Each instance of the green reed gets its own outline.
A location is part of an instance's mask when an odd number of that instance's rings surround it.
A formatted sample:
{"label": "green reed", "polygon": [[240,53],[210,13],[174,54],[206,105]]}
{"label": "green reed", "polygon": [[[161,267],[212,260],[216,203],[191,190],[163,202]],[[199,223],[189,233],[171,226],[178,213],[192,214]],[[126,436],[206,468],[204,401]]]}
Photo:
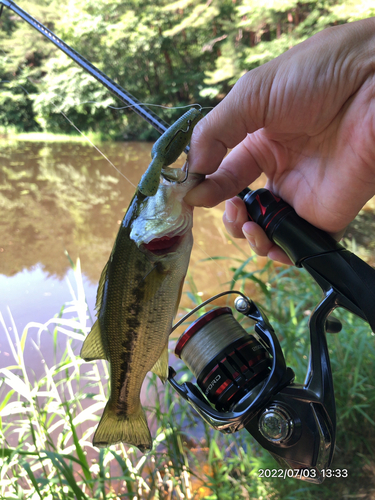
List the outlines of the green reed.
{"label": "green reed", "polygon": [[[87,308],[79,262],[74,267],[75,282],[69,285],[72,300],[63,306],[58,314],[44,325],[30,323],[20,335],[10,312],[7,318],[0,317],[0,324],[11,350],[12,364],[1,370],[0,405],[0,498],[9,499],[130,499],[179,498],[200,498],[224,500],[257,498],[288,499],[338,498],[358,492],[358,480],[366,488],[365,474],[370,489],[374,459],[373,455],[375,402],[375,339],[363,321],[345,312],[336,314],[343,321],[343,332],[328,336],[336,392],[338,438],[333,467],[349,469],[349,480],[327,480],[320,486],[289,479],[259,479],[259,469],[278,469],[277,464],[245,430],[233,435],[224,435],[206,426],[190,407],[176,395],[167,383],[164,387],[153,374],[146,380],[148,395],[156,402],[146,409],[155,440],[152,452],[142,456],[135,448],[119,445],[98,451],[91,444],[93,434],[107,399],[109,374],[107,362],[85,363],[78,355],[81,344],[93,321]],[[264,307],[284,349],[288,364],[296,371],[296,381],[302,384],[307,365],[309,349],[308,328],[308,314],[321,298],[319,288],[303,270],[269,266],[265,269],[254,271],[254,257],[239,261],[233,271],[234,281],[230,287],[246,291],[250,280],[257,288],[256,299]],[[28,367],[30,341],[34,346],[33,356],[39,356],[44,375],[36,379]],[[43,353],[43,338],[48,335],[53,337],[53,357],[46,359]],[[202,302],[191,276],[189,295],[193,306]],[[192,378],[186,368],[177,366],[179,382]]]}

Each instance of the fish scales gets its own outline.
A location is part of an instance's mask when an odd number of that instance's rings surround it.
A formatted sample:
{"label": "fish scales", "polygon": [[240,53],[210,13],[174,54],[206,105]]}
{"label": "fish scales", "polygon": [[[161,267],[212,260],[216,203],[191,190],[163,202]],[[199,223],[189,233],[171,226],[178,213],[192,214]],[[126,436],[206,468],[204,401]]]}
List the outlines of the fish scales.
{"label": "fish scales", "polygon": [[[140,399],[141,386],[148,371],[153,370],[164,382],[168,375],[168,340],[174,316],[177,309],[193,243],[192,228],[192,208],[182,201],[185,193],[201,180],[201,176],[190,175],[184,184],[174,185],[164,180],[155,197],[144,197],[141,193],[136,194],[123,220],[110,257],[100,279],[97,301],[98,319],[82,347],[81,356],[86,360],[102,358],[110,361],[111,375],[111,393],[93,440],[95,446],[102,447],[121,442],[132,444],[144,452],[152,447],[152,440]],[[148,246],[165,237],[170,238],[170,247],[149,251]]]}
{"label": "fish scales", "polygon": [[[198,110],[190,110],[163,135],[153,148],[152,161],[140,182],[120,227],[112,252],[99,281],[96,305],[97,319],[82,347],[81,357],[87,361],[102,359],[108,360],[110,365],[111,393],[93,439],[94,446],[102,447],[121,442],[137,446],[142,452],[152,448],[152,439],[140,400],[141,387],[148,371],[154,371],[164,382],[168,375],[168,338],[171,331],[173,318],[177,310],[193,244],[192,229],[192,208],[183,201],[185,194],[202,180],[203,176],[196,174],[189,174],[183,183],[172,181],[178,177],[177,169],[164,169],[176,159],[178,151],[182,152],[190,139],[193,127],[202,118]],[[163,179],[159,178],[163,170]]]}
{"label": "fish scales", "polygon": [[[139,395],[144,377],[159,358],[167,342],[174,312],[173,306],[167,315],[165,309],[169,302],[175,301],[182,280],[186,273],[186,265],[181,265],[178,259],[166,268],[162,262],[156,263],[149,260],[145,254],[137,252],[136,244],[129,238],[129,221],[124,218],[123,225],[126,231],[120,231],[108,271],[107,279],[112,285],[107,291],[99,317],[101,329],[106,332],[106,336],[115,340],[108,342],[109,354],[111,361],[111,405],[116,406],[116,411],[133,412],[139,407]],[[164,341],[158,349],[153,342],[154,338],[160,339],[161,336]],[[153,279],[152,273],[163,276],[162,286],[158,286],[159,278]],[[132,366],[137,370],[137,377],[131,377]],[[116,315],[110,314],[111,310],[119,310],[120,314]],[[124,283],[128,280],[131,286],[124,288]],[[126,261],[121,257],[127,255]]]}

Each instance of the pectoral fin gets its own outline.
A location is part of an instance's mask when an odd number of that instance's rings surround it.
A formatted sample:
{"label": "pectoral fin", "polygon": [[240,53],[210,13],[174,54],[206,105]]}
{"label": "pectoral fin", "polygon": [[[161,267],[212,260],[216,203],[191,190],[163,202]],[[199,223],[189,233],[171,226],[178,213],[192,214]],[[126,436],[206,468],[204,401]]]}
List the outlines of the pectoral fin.
{"label": "pectoral fin", "polygon": [[86,338],[84,342],[81,350],[80,355],[85,361],[91,361],[99,359],[103,359],[107,360],[107,356],[103,345],[99,321],[97,320],[94,324],[90,332]]}
{"label": "pectoral fin", "polygon": [[151,371],[157,375],[161,380],[163,383],[167,380],[168,376],[168,342],[167,342],[163,350],[161,355],[154,365]]}
{"label": "pectoral fin", "polygon": [[146,302],[153,299],[160,289],[166,277],[167,271],[164,270],[163,266],[159,263],[155,263],[151,270],[143,277],[142,283],[144,290],[143,300]]}

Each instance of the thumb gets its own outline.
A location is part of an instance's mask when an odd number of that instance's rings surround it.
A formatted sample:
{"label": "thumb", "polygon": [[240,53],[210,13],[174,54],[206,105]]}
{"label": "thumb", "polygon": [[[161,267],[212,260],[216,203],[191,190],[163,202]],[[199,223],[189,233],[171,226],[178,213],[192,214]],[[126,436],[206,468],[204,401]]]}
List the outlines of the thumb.
{"label": "thumb", "polygon": [[249,72],[239,79],[227,96],[195,126],[191,141],[189,156],[189,168],[193,172],[205,174],[211,174],[218,168],[228,149],[232,149],[245,139],[246,135],[254,132],[264,126],[264,120],[268,105],[269,92],[276,66],[275,60]]}
{"label": "thumb", "polygon": [[[247,144],[246,137],[264,126],[264,119],[268,105],[268,99],[269,93],[266,88],[271,81],[273,72],[265,69],[266,63],[263,67],[254,69],[242,77],[235,85],[228,95],[204,118],[196,126],[192,136],[189,155],[189,171],[204,174],[209,176],[206,180],[188,193],[185,199],[189,204],[196,205],[212,206],[227,198],[235,195],[260,175],[261,171],[255,163]],[[235,148],[229,156],[223,160],[228,150]]]}

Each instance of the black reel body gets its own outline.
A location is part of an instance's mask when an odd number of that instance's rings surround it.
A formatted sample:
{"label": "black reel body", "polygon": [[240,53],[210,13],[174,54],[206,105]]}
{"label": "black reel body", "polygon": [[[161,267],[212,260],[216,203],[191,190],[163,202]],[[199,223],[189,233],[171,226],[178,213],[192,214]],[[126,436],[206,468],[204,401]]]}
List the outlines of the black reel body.
{"label": "black reel body", "polygon": [[[208,424],[219,431],[230,433],[245,428],[283,466],[290,476],[317,483],[322,482],[332,461],[336,436],[336,411],[332,375],[325,332],[338,333],[341,328],[340,322],[329,317],[335,308],[341,307],[363,318],[375,332],[375,270],[335,241],[330,235],[316,228],[298,216],[292,207],[266,189],[251,191],[247,187],[238,196],[244,201],[249,218],[260,225],[272,241],[285,251],[295,265],[306,269],[324,291],[324,298],[311,314],[309,323],[310,335],[310,358],[304,385],[294,383],[294,373],[286,364],[279,342],[271,325],[260,307],[239,292],[225,292],[240,294],[235,303],[236,310],[256,322],[253,335],[247,334],[230,313],[222,308],[208,313],[187,329],[177,343],[176,352],[196,376],[198,386],[188,382],[180,385],[175,380],[175,371],[170,367],[169,381],[178,393],[187,400]],[[176,327],[195,311],[225,293],[204,302],[181,320]]]}
{"label": "black reel body", "polygon": [[327,326],[337,329],[337,325],[327,318],[336,305],[336,296],[332,291],[313,312],[310,322],[311,351],[310,364],[304,385],[294,383],[294,371],[286,366],[284,357],[274,331],[263,311],[253,302],[241,294],[235,301],[235,309],[256,322],[253,334],[247,333],[237,321],[228,307],[214,309],[204,315],[187,328],[177,342],[175,352],[191,370],[197,381],[197,386],[189,382],[178,384],[175,379],[175,371],[170,367],[169,381],[176,391],[187,400],[210,426],[223,432],[232,433],[244,428],[266,449],[270,452],[283,468],[293,470],[293,476],[307,481],[319,483],[324,480],[324,470],[330,466],[334,452],[336,428],[336,417],[332,378],[325,334]]}

